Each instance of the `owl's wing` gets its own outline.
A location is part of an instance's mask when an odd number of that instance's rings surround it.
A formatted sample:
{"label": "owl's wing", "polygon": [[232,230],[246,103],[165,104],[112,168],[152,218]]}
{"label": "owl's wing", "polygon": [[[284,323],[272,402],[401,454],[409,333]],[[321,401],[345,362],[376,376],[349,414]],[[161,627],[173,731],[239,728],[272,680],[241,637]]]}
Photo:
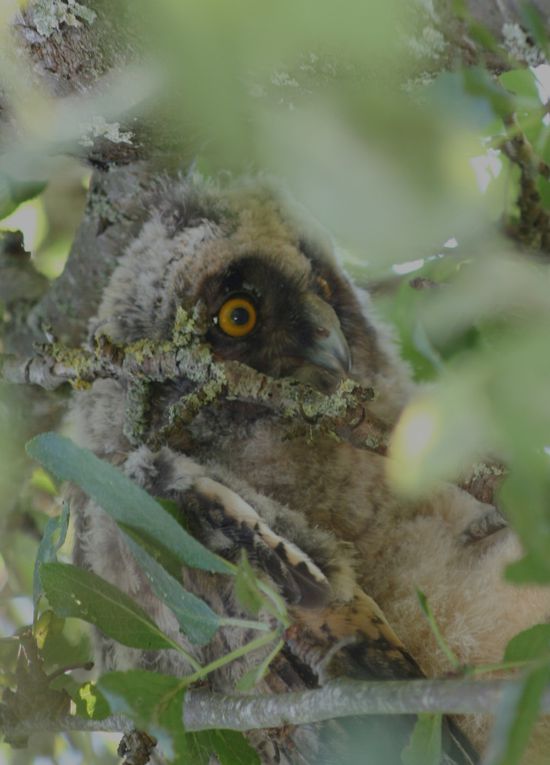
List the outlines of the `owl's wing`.
{"label": "owl's wing", "polygon": [[[229,559],[238,560],[243,549],[256,570],[277,585],[291,608],[296,628],[290,631],[287,643],[293,654],[322,680],[338,677],[369,679],[402,679],[423,677],[422,671],[388,623],[378,605],[356,583],[347,547],[327,533],[310,527],[302,515],[256,492],[223,468],[215,465],[202,466],[166,447],[155,453],[141,447],[139,459],[128,460],[126,471],[142,483],[147,475],[146,487],[154,494],[174,500],[193,529],[207,546]],[[466,738],[452,721],[445,720],[443,733],[445,765],[470,765],[478,761],[476,752]],[[409,717],[395,723],[409,734],[413,720]]]}

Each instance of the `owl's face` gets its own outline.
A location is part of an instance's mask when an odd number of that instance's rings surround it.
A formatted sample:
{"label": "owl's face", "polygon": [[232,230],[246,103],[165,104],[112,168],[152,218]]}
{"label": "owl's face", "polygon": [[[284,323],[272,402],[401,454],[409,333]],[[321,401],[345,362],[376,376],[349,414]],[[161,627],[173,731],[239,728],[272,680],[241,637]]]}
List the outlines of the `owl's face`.
{"label": "owl's face", "polygon": [[215,354],[224,359],[237,360],[273,377],[292,376],[325,391],[331,390],[339,380],[350,372],[352,364],[351,352],[341,326],[337,311],[337,296],[328,281],[313,269],[308,274],[297,268],[295,276],[282,272],[274,262],[259,255],[250,255],[238,259],[221,272],[206,279],[201,288],[202,298],[210,318],[210,328],[206,337]]}
{"label": "owl's face", "polygon": [[374,404],[382,417],[394,418],[408,394],[407,380],[385,331],[377,323],[363,293],[354,288],[335,260],[331,238],[282,202],[278,194],[259,184],[226,190],[193,181],[177,181],[163,184],[159,198],[152,201],[152,215],[117,266],[106,292],[97,318],[111,339],[125,343],[146,337],[157,340],[170,339],[178,307],[191,311],[199,303],[205,308],[208,321],[206,340],[217,358],[238,361],[272,377],[293,377],[329,393],[345,375],[384,391]]}

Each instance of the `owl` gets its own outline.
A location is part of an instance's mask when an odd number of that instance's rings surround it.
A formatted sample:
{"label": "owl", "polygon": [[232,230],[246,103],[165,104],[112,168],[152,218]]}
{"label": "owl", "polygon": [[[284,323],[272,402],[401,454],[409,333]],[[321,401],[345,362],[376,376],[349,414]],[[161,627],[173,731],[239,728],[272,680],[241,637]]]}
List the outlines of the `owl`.
{"label": "owl", "polygon": [[[121,469],[153,495],[172,499],[194,533],[211,549],[234,561],[244,548],[256,571],[279,589],[305,633],[304,641],[289,641],[289,652],[322,679],[339,674],[378,679],[442,675],[450,668],[418,606],[416,587],[424,591],[446,640],[463,664],[497,662],[512,635],[550,615],[550,595],[543,589],[516,590],[502,580],[503,567],[521,553],[517,540],[508,527],[466,543],[464,529],[482,524],[490,509],[453,485],[442,485],[429,498],[410,502],[395,494],[386,476],[386,457],[318,431],[312,439],[299,434],[289,438],[288,425],[274,410],[251,402],[220,400],[204,402],[196,416],[154,448],[129,436],[124,417],[130,392],[124,381],[103,378],[75,396],[72,416],[76,440]],[[122,345],[145,338],[160,343],[171,337],[178,310],[200,310],[205,318],[205,342],[216,360],[237,361],[274,379],[292,378],[329,394],[347,377],[376,391],[368,410],[390,431],[416,389],[389,331],[378,319],[367,294],[353,285],[340,266],[332,238],[270,182],[251,178],[221,185],[196,177],[166,179],[151,190],[147,201],[148,219],[116,266],[90,330]],[[76,562],[105,578],[137,600],[167,634],[184,643],[174,616],[154,595],[110,518],[84,496],[72,503],[76,513]],[[189,670],[181,656],[130,649],[105,638],[97,638],[103,669],[150,668],[180,676]],[[220,613],[240,614],[229,584],[213,574],[184,570],[183,583]],[[148,402],[151,429],[163,422],[170,406],[193,390],[193,382],[185,377],[151,385]],[[188,646],[204,662],[240,646],[249,636],[235,629],[222,631],[203,648]],[[475,756],[466,736],[453,728],[447,763],[475,762]],[[248,667],[244,660],[213,676],[213,687],[229,690]],[[485,746],[488,720],[468,718],[460,724],[478,748]],[[295,761],[281,741],[276,751],[262,749],[263,762]],[[280,687],[267,676],[259,690]]]}

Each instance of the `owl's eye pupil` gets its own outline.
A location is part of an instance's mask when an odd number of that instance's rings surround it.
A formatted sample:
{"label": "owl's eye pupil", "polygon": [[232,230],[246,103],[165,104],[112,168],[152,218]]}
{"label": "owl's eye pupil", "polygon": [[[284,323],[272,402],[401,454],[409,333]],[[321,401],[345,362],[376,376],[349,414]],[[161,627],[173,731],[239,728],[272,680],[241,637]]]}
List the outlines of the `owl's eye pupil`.
{"label": "owl's eye pupil", "polygon": [[226,300],[219,310],[216,319],[219,328],[227,335],[234,338],[240,338],[250,333],[255,327],[257,318],[256,309],[253,301],[246,296],[233,296]]}
{"label": "owl's eye pupil", "polygon": [[249,320],[250,316],[249,312],[246,308],[242,307],[236,307],[231,313],[231,320],[235,325],[239,326],[246,325]]}

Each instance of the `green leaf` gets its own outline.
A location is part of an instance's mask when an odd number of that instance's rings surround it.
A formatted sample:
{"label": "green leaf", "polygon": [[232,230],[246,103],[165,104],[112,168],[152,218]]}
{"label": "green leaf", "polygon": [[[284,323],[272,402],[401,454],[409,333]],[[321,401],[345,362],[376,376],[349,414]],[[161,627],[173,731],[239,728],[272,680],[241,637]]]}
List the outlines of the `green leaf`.
{"label": "green leaf", "polygon": [[71,696],[75,702],[77,715],[90,719],[104,719],[109,715],[110,709],[109,705],[104,695],[102,694],[97,685],[91,682],[86,682],[77,689],[75,694]]}
{"label": "green leaf", "polygon": [[219,617],[206,603],[184,589],[182,585],[170,574],[141,546],[134,541],[129,535],[125,534],[126,542],[136,560],[145,573],[154,592],[172,611],[176,617],[181,628],[194,644],[205,644],[212,638],[219,626]]}
{"label": "green leaf", "polygon": [[142,608],[132,601],[128,596],[106,581],[90,572],[72,565],[59,563],[46,563],[41,566],[40,575],[44,592],[52,608],[59,617],[76,617],[95,625],[110,637],[127,646],[146,649],[177,648],[176,644],[162,633]]}
{"label": "green leaf", "polygon": [[204,731],[194,735],[199,739],[216,755],[222,765],[260,765],[260,761],[258,753],[253,749],[243,734],[235,731],[225,730],[214,730],[212,731]]}
{"label": "green leaf", "polygon": [[550,583],[550,565],[536,553],[529,553],[521,559],[507,566],[505,570],[505,578],[510,581],[517,584],[546,584]]}
{"label": "green leaf", "polygon": [[538,715],[541,697],[550,681],[550,665],[533,670],[515,683],[508,685],[504,691],[496,711],[495,721],[484,765],[519,765]]}
{"label": "green leaf", "polygon": [[494,113],[500,117],[504,117],[510,114],[514,109],[514,99],[499,83],[495,81],[490,73],[485,69],[478,67],[474,67],[463,70],[464,85],[466,92],[474,96],[478,96],[484,98],[491,106]]}
{"label": "green leaf", "polygon": [[33,603],[35,610],[39,599],[42,593],[42,588],[40,578],[40,569],[43,564],[55,561],[57,560],[57,553],[65,541],[69,522],[69,507],[68,503],[64,502],[59,516],[48,520],[45,527],[43,537],[39,545],[34,566],[33,581]]}
{"label": "green leaf", "polygon": [[142,670],[134,670],[125,672],[110,672],[99,678],[98,687],[108,701],[112,713],[128,715],[138,726],[146,728],[158,738],[164,751],[178,763],[188,762],[194,765],[208,765],[211,754],[215,753],[222,765],[260,765],[259,757],[242,734],[232,731],[202,731],[198,733],[185,733],[182,720],[185,689],[181,687],[181,679]]}
{"label": "green leaf", "polygon": [[549,41],[545,21],[538,10],[532,2],[524,2],[519,5],[519,11],[521,20],[523,24],[528,30],[534,39],[537,46],[548,56]]}
{"label": "green leaf", "polygon": [[490,103],[485,96],[485,92],[472,91],[469,87],[465,87],[464,77],[461,72],[443,72],[435,78],[434,82],[426,87],[426,94],[433,109],[437,112],[442,112],[455,118],[462,123],[466,123],[483,130],[493,123],[495,116]]}
{"label": "green leaf", "polygon": [[3,172],[0,172],[0,220],[6,217],[16,210],[19,205],[41,193],[48,183],[42,180],[17,180]]}
{"label": "green leaf", "polygon": [[[180,678],[142,670],[132,670],[128,671],[116,671],[104,674],[97,680],[97,686],[108,702],[112,713],[129,715],[137,726],[147,727],[152,722],[158,719],[158,708],[168,703],[177,690],[181,682]],[[179,723],[181,727],[181,710]]]}
{"label": "green leaf", "polygon": [[506,89],[521,97],[522,101],[530,102],[532,106],[536,106],[540,107],[541,104],[536,83],[536,77],[530,69],[524,68],[519,69],[507,71],[500,75],[499,80]]}
{"label": "green leaf", "polygon": [[175,677],[142,670],[132,670],[125,672],[112,672],[99,677],[98,686],[107,699],[112,713],[125,715],[131,718],[137,727],[145,728],[159,740],[162,749],[170,759],[180,762],[188,762],[194,765],[207,765],[211,749],[206,749],[195,738],[195,734],[186,734],[183,728],[183,703],[185,690],[181,685],[181,679]]}
{"label": "green leaf", "polygon": [[442,742],[441,726],[442,722],[442,714],[419,714],[418,719],[412,733],[409,743],[403,751],[401,757],[403,765],[437,765],[441,762]]}
{"label": "green leaf", "polygon": [[144,490],[132,482],[113,466],[99,459],[91,452],[77,446],[69,439],[54,433],[45,433],[34,438],[26,446],[27,453],[60,479],[72,481],[103,508],[116,522],[145,533],[160,544],[170,550],[181,562],[193,567],[219,573],[234,573],[230,565],[204,547],[185,531],[172,516],[168,513]]}
{"label": "green leaf", "polygon": [[235,595],[239,604],[251,614],[256,615],[264,604],[266,599],[258,587],[257,581],[253,571],[243,549],[235,580]]}
{"label": "green leaf", "polygon": [[503,661],[506,662],[516,662],[541,658],[550,655],[550,624],[539,624],[521,632],[513,637],[507,645]]}
{"label": "green leaf", "polygon": [[[548,510],[550,506],[550,479],[547,456],[542,452],[533,452],[525,445],[521,445],[520,424],[514,417],[507,426],[514,429],[515,441],[526,456],[515,457],[513,469],[500,486],[498,494],[498,502],[518,535],[527,554],[520,560],[509,565],[505,572],[506,578],[517,583],[529,583],[546,584],[550,582],[550,519]],[[516,415],[517,419],[525,415],[526,405],[524,404]],[[506,415],[511,417],[512,405],[507,406]],[[543,415],[538,415],[539,420],[543,420]],[[530,424],[531,431],[535,424]]]}
{"label": "green leaf", "polygon": [[483,24],[476,22],[474,18],[470,16],[468,20],[468,35],[473,41],[477,43],[478,48],[490,52],[497,51],[499,47],[497,39],[495,37],[487,27]]}
{"label": "green leaf", "polygon": [[65,623],[64,619],[59,618],[50,608],[42,613],[33,626],[33,634],[38,648],[42,652],[47,641],[53,639],[58,639],[63,630]]}

